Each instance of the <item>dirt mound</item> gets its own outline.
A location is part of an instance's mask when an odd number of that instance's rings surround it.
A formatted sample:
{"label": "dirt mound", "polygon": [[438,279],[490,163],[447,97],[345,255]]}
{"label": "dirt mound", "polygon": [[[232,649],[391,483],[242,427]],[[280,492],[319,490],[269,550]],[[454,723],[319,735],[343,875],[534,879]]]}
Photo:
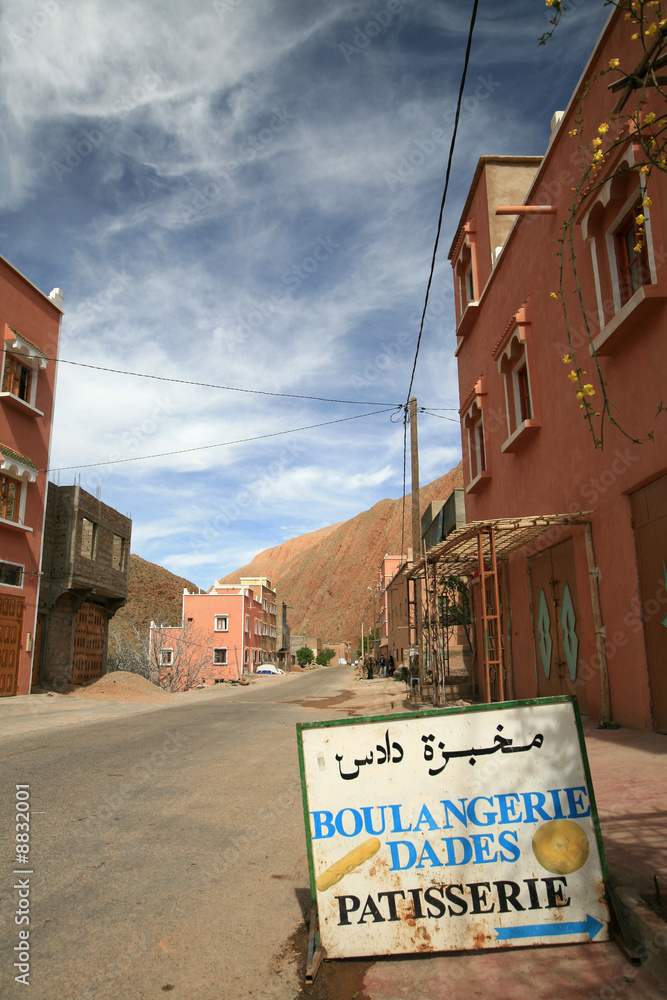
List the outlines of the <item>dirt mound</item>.
{"label": "dirt mound", "polygon": [[140,675],[122,671],[116,671],[105,675],[98,680],[84,686],[78,686],[70,691],[69,695],[115,701],[132,702],[145,702],[162,701],[171,694],[158,687]]}

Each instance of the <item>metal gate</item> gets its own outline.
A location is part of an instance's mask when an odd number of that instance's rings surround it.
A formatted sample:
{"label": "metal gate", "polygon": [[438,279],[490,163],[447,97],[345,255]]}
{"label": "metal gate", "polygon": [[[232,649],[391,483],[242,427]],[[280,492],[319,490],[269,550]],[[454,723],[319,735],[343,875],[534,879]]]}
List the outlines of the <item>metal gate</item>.
{"label": "metal gate", "polygon": [[15,694],[18,678],[18,671],[21,642],[21,636],[25,605],[24,598],[2,595],[0,599],[0,696],[10,696]]}
{"label": "metal gate", "polygon": [[630,496],[636,545],[642,610],[651,694],[653,723],[655,731],[667,733],[667,475]]}
{"label": "metal gate", "polygon": [[77,684],[84,684],[97,679],[102,676],[104,661],[104,646],[106,623],[106,615],[103,609],[89,602],[84,602],[78,612],[75,635],[72,683]]}
{"label": "metal gate", "polygon": [[580,618],[576,584],[573,539],[569,538],[529,559],[534,633],[536,652],[538,696],[545,697],[575,693],[582,713],[587,714],[587,693],[585,680],[578,674],[580,659]]}

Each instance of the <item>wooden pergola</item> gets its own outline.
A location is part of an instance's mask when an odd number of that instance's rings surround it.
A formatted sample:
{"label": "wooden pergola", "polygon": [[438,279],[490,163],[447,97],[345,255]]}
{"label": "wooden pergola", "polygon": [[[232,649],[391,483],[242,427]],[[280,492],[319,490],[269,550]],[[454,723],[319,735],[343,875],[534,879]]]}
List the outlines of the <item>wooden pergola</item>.
{"label": "wooden pergola", "polygon": [[483,639],[483,672],[485,700],[490,703],[492,674],[497,684],[498,701],[506,698],[500,614],[500,600],[498,580],[498,561],[527,545],[554,527],[569,525],[585,525],[585,539],[591,585],[592,607],[598,641],[598,649],[603,665],[603,714],[604,718],[605,690],[608,704],[608,684],[604,651],[604,631],[601,620],[598,589],[598,574],[594,558],[590,520],[593,510],[567,514],[530,515],[470,522],[451,532],[445,540],[427,551],[405,574],[408,579],[424,579],[429,627],[429,633],[435,627],[435,637],[431,636],[430,646],[433,670],[434,698],[436,704],[444,705],[444,689],[437,634],[438,623],[437,584],[438,576],[477,577],[480,581],[480,616]]}

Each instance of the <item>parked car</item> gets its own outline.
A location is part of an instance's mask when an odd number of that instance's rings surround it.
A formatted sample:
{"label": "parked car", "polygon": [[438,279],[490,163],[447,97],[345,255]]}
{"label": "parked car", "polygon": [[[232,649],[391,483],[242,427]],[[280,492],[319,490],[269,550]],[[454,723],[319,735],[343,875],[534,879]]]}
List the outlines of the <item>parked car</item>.
{"label": "parked car", "polygon": [[259,665],[255,672],[257,674],[266,674],[273,675],[284,674],[284,672],[281,668],[277,668],[274,663],[264,663]]}

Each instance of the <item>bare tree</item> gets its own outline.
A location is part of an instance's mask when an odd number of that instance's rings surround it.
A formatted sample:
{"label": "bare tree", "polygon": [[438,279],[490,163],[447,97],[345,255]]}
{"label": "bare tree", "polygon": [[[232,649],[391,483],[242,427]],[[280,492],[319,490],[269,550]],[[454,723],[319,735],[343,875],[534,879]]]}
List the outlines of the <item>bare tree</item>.
{"label": "bare tree", "polygon": [[109,638],[106,668],[106,672],[121,671],[135,673],[151,680],[149,642],[148,638],[139,631],[134,624],[131,625],[132,633],[113,628],[113,620],[109,629]]}
{"label": "bare tree", "polygon": [[149,679],[168,691],[188,691],[203,678],[204,671],[212,664],[213,647],[202,631],[187,620],[181,627],[152,626],[151,631],[149,667]]}

